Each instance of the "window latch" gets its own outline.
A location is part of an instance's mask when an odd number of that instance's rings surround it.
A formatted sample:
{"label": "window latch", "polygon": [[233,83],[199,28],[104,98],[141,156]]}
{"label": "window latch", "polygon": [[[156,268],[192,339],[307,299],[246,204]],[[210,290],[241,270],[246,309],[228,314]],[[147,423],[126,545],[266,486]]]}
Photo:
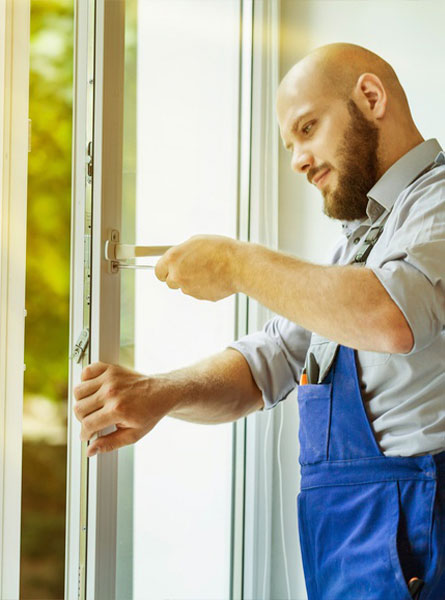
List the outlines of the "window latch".
{"label": "window latch", "polygon": [[74,359],[79,364],[81,360],[84,355],[89,343],[89,329],[85,328],[82,331],[75,345],[74,349],[73,354],[70,358]]}
{"label": "window latch", "polygon": [[108,262],[110,267],[110,272],[116,273],[121,269],[154,269],[154,265],[129,264],[123,261],[134,259],[141,257],[159,257],[173,246],[139,246],[119,243],[119,231],[113,230],[110,235],[110,239],[105,242],[105,258]]}

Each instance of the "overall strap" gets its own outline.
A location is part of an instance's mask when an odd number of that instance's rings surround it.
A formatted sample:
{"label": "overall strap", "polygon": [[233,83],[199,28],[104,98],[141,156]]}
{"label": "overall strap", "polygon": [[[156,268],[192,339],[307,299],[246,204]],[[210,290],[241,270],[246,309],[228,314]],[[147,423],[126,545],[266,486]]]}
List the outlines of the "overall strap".
{"label": "overall strap", "polygon": [[[378,223],[370,228],[363,243],[349,264],[354,264],[360,266],[364,266],[368,257],[374,246],[383,232],[386,221],[391,213],[392,208],[386,213]],[[445,152],[441,151],[436,157],[434,161],[430,164],[420,173],[417,176],[411,183],[411,184],[423,175],[436,167],[445,165]]]}
{"label": "overall strap", "polygon": [[389,216],[391,211],[388,211],[378,225],[370,227],[363,243],[350,263],[356,265],[361,266],[365,266],[368,257],[371,251],[376,243],[383,232],[385,224]]}
{"label": "overall strap", "polygon": [[[321,345],[318,344],[316,348],[311,345],[308,350],[304,366],[304,373],[307,373],[308,383],[319,383],[325,380],[333,365],[338,353],[339,343],[318,336],[321,340],[325,340],[328,343]],[[359,266],[365,266],[368,256],[382,233],[387,219],[390,213],[388,211],[381,219],[378,224],[371,227],[368,231],[364,241],[350,263]],[[311,363],[318,365],[315,373]]]}

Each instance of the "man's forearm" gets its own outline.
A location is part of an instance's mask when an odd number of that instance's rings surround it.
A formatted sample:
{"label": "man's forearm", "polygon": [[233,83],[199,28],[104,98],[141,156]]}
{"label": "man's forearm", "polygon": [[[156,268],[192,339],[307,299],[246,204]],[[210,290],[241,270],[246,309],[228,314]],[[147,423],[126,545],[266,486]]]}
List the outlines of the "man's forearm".
{"label": "man's forearm", "polygon": [[214,424],[234,421],[250,413],[263,407],[262,394],[253,379],[247,362],[240,352],[230,348],[200,362],[195,365],[152,378],[151,385],[158,389],[161,395],[165,394],[176,399],[173,409],[167,415],[184,420],[206,424]]}
{"label": "man's forearm", "polygon": [[303,327],[340,343],[361,350],[395,353],[405,353],[411,351],[414,341],[410,327],[404,316],[371,269],[353,266],[325,266],[312,264],[281,252],[277,252],[256,244],[239,241],[221,236],[194,236],[185,242],[167,251],[156,265],[156,276],[173,288],[180,288],[183,292],[196,298],[217,301],[239,291],[255,299],[265,306]]}
{"label": "man's forearm", "polygon": [[325,266],[312,264],[283,253],[275,252],[257,244],[240,243],[238,249],[237,289],[258,301],[270,309],[309,330],[351,347],[380,352],[408,352],[412,346],[412,333],[403,315],[372,271],[366,268],[350,266]]}

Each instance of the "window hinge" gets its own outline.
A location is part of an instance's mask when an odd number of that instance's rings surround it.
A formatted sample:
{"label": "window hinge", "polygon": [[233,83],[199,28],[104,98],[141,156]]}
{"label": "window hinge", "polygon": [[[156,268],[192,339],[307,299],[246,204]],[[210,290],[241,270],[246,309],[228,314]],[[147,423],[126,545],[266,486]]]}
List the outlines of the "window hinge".
{"label": "window hinge", "polygon": [[85,328],[81,333],[75,345],[72,357],[70,358],[74,359],[79,364],[88,346],[89,340],[89,329]]}

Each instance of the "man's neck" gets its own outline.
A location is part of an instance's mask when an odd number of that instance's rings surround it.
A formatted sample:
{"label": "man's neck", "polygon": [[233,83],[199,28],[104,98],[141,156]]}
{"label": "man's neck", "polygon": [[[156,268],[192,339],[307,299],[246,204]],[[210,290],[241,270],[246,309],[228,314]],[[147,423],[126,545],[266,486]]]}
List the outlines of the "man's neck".
{"label": "man's neck", "polygon": [[420,132],[416,129],[411,135],[397,139],[397,145],[394,145],[394,139],[391,143],[385,144],[384,142],[380,144],[379,153],[379,170],[378,179],[395,163],[403,156],[416,146],[425,141]]}

